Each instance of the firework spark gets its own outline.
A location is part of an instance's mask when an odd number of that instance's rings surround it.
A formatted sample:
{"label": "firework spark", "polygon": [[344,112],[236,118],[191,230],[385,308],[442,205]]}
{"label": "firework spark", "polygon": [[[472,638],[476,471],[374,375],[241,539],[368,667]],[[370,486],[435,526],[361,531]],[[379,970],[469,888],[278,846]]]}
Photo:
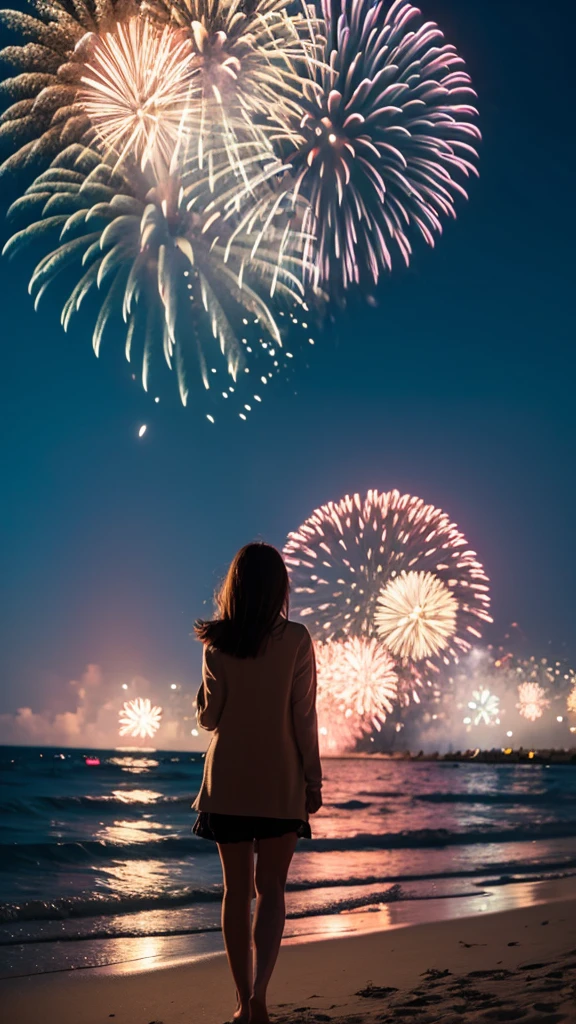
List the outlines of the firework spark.
{"label": "firework spark", "polygon": [[419,661],[438,654],[447,647],[456,630],[458,603],[445,583],[430,572],[403,572],[399,576],[389,581],[379,594],[375,618],[375,623],[379,636],[393,654],[403,660]]}
{"label": "firework spark", "polygon": [[468,703],[468,707],[471,712],[471,716],[468,716],[468,720],[472,717],[472,721],[475,726],[482,724],[490,725],[499,723],[500,707],[500,701],[499,697],[492,693],[486,688],[473,691],[472,698]]}
{"label": "firework spark", "polygon": [[105,156],[113,153],[119,164],[128,158],[139,162],[142,170],[149,164],[169,167],[187,130],[185,125],[193,74],[191,45],[187,39],[179,39],[174,31],[166,26],[160,29],[139,17],[134,17],[125,24],[118,24],[114,32],[94,37],[93,51],[81,77],[82,89],[77,99],[89,118]]}
{"label": "firework spark", "polygon": [[442,217],[455,217],[455,198],[468,196],[461,182],[477,172],[475,164],[480,133],[476,125],[475,93],[462,60],[434,23],[422,23],[420,11],[405,0],[397,0],[390,6],[371,0],[336,0],[334,14],[329,0],[325,0],[326,41],[311,28],[312,47],[307,51],[307,75],[297,111],[277,118],[289,173],[286,188],[310,201],[308,230],[317,239],[310,245],[309,262],[314,280],[339,287],[360,282],[364,272],[376,283],[383,269],[391,270],[394,248],[408,265],[411,253],[410,231],[420,235],[431,247],[442,228]]}
{"label": "firework spark", "polygon": [[119,735],[124,736],[128,735],[134,738],[152,738],[159,729],[162,715],[162,708],[158,706],[153,706],[148,698],[138,698],[124,703],[123,707],[119,714]]}
{"label": "firework spark", "polygon": [[550,702],[543,687],[533,682],[524,682],[518,686],[518,701],[516,706],[522,716],[533,722],[541,717],[546,709],[550,706]]}
{"label": "firework spark", "polygon": [[469,650],[472,641],[480,637],[482,625],[490,621],[488,580],[483,568],[463,535],[444,512],[424,503],[422,499],[394,491],[383,493],[373,490],[364,497],[356,494],[320,507],[294,532],[289,535],[283,552],[291,574],[295,610],[307,623],[316,639],[330,639],[348,635],[375,635],[378,600],[383,588],[400,573],[430,573],[447,588],[457,604],[456,631],[442,654],[444,658]]}
{"label": "firework spark", "polygon": [[320,701],[324,693],[328,693],[346,720],[351,718],[361,726],[363,732],[369,732],[373,728],[380,730],[388,715],[392,712],[397,693],[397,676],[393,661],[384,647],[377,640],[354,637],[343,641],[331,641],[316,645]]}

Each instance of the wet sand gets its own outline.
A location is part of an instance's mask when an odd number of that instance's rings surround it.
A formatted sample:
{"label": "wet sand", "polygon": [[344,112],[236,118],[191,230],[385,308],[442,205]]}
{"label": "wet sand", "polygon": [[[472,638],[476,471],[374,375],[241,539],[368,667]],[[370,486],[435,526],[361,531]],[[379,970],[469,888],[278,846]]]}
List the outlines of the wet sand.
{"label": "wet sand", "polygon": [[[573,878],[558,883],[556,900],[513,910],[319,941],[283,946],[270,994],[271,1012],[274,1024],[308,1024],[331,1021],[337,1024],[482,1024],[501,1021],[521,1021],[527,1024],[576,1024],[576,888]],[[233,989],[223,954],[215,954],[190,963],[127,975],[100,969],[9,979],[0,984],[0,1004],[7,1024],[220,1024],[229,1018],[233,1002]]]}

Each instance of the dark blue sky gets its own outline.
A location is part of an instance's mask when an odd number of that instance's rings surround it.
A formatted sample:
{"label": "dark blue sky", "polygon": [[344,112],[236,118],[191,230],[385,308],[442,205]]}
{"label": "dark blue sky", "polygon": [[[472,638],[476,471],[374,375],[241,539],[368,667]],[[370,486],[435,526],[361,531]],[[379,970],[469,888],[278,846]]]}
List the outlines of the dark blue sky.
{"label": "dark blue sky", "polygon": [[[466,58],[480,97],[482,130],[481,177],[433,252],[418,245],[410,271],[398,271],[382,286],[376,310],[357,302],[319,333],[308,371],[297,374],[297,392],[280,382],[248,423],[219,417],[215,426],[178,404],[176,388],[163,387],[160,406],[138,389],[121,354],[120,336],[108,335],[99,362],[92,355],[87,320],[66,336],[60,331],[55,299],[35,315],[26,292],[26,261],[0,264],[3,318],[0,533],[2,537],[0,639],[2,710],[49,704],[52,691],[96,661],[108,672],[196,681],[199,651],[189,636],[194,617],[206,612],[215,583],[238,546],[258,536],[278,545],[318,504],[367,487],[406,489],[447,510],[468,536],[492,578],[497,633],[519,620],[536,653],[565,644],[576,658],[574,630],[576,550],[574,544],[576,407],[574,399],[574,164],[573,8],[568,2],[524,0],[424,0],[424,14],[438,21]],[[139,442],[136,428],[146,421],[149,433]]]}

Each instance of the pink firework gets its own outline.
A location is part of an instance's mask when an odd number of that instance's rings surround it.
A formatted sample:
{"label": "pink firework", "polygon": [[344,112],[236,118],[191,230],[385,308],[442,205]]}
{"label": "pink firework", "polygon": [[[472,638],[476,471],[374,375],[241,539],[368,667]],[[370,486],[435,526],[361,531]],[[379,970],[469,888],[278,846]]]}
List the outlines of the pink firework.
{"label": "pink firework", "polygon": [[533,682],[526,682],[519,685],[518,690],[518,695],[519,699],[516,706],[522,716],[533,722],[542,717],[543,713],[550,705],[550,701],[546,696],[546,692],[543,687]]}
{"label": "pink firework", "polygon": [[355,732],[368,733],[374,728],[380,730],[387,717],[393,710],[397,695],[397,676],[394,663],[383,645],[374,639],[353,637],[349,639],[317,644],[316,649],[320,708],[324,704],[331,716],[341,716],[346,724]]}

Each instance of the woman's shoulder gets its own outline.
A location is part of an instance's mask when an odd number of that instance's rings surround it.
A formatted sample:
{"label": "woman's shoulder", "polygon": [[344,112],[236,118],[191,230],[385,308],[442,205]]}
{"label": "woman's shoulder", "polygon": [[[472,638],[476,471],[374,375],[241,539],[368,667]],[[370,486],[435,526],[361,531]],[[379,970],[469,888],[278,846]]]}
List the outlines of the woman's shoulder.
{"label": "woman's shoulder", "polygon": [[290,640],[298,646],[305,643],[312,644],[312,640],[309,632],[307,628],[303,623],[290,620],[285,620],[284,633]]}

